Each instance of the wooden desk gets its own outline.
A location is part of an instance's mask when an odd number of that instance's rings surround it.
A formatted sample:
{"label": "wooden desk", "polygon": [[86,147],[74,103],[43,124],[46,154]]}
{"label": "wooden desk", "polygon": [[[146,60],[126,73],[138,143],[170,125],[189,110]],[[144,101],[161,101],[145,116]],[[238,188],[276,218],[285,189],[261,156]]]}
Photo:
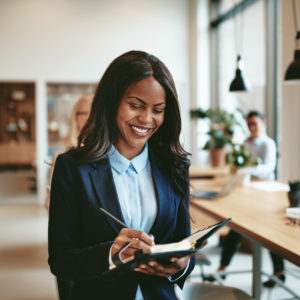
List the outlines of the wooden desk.
{"label": "wooden desk", "polygon": [[229,166],[221,167],[203,166],[199,166],[191,165],[189,169],[189,175],[192,180],[192,178],[207,177],[213,177],[224,176],[229,175],[230,171],[230,170]]}
{"label": "wooden desk", "polygon": [[[223,220],[232,217],[233,219],[228,225],[233,229],[250,238],[254,243],[254,271],[253,292],[256,300],[260,298],[260,289],[261,245],[269,249],[297,265],[300,266],[300,227],[286,225],[286,217],[285,210],[289,205],[287,196],[287,192],[266,192],[250,187],[238,187],[231,195],[214,200],[210,200],[190,199],[190,205],[218,220]],[[229,176],[224,176],[209,180],[191,180],[191,183],[194,188],[199,190],[220,191],[230,178]]]}

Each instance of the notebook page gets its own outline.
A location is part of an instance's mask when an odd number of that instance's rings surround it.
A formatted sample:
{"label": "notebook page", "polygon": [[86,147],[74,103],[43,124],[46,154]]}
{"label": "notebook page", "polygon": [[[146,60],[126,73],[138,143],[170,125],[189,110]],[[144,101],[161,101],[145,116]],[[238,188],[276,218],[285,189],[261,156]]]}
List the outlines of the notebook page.
{"label": "notebook page", "polygon": [[209,232],[214,228],[218,226],[220,224],[216,224],[216,225],[211,226],[203,229],[199,231],[184,239],[183,241],[187,240],[188,241],[191,243],[197,240],[198,240]]}

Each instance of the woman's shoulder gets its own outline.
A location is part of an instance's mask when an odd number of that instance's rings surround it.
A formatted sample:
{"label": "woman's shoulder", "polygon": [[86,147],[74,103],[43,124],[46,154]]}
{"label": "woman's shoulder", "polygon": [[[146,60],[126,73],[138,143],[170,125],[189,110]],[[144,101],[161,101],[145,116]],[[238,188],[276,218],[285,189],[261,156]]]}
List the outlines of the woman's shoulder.
{"label": "woman's shoulder", "polygon": [[68,164],[77,165],[78,161],[78,159],[74,154],[72,150],[73,149],[69,149],[65,151],[61,151],[57,153],[56,154],[56,162],[62,162],[66,164]]}

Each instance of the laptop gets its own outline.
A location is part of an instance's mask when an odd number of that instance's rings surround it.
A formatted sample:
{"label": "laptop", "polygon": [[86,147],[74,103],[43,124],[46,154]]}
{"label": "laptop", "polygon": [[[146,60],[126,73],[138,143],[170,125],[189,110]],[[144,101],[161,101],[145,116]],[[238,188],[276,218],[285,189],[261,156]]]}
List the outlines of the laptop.
{"label": "laptop", "polygon": [[210,199],[214,199],[219,198],[226,195],[231,193],[235,188],[241,184],[247,175],[247,173],[238,173],[228,182],[220,192],[202,191],[196,191],[192,193],[191,192],[191,196],[195,198]]}

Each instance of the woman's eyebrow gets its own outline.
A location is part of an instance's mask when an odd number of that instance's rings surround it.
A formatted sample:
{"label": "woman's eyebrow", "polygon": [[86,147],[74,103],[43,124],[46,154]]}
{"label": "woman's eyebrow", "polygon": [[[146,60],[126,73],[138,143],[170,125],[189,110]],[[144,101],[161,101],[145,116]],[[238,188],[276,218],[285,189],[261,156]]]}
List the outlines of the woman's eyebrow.
{"label": "woman's eyebrow", "polygon": [[[134,98],[146,105],[147,105],[147,103],[141,99],[137,97],[133,96],[130,96],[126,98]],[[160,102],[162,103],[155,104],[152,106],[160,106],[158,105],[167,104],[164,102]]]}
{"label": "woman's eyebrow", "polygon": [[153,106],[158,106],[163,104],[167,104],[164,102],[156,104]]}
{"label": "woman's eyebrow", "polygon": [[147,103],[141,99],[137,97],[133,96],[130,96],[126,98],[134,98],[146,105]]}

